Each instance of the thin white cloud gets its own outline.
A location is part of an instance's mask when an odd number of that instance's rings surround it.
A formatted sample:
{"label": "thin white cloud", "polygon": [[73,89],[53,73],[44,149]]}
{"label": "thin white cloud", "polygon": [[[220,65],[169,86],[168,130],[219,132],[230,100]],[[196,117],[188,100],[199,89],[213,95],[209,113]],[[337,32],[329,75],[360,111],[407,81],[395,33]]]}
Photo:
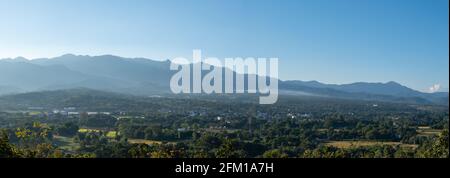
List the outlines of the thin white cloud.
{"label": "thin white cloud", "polygon": [[439,91],[439,90],[441,87],[441,85],[439,84],[436,84],[432,85],[430,88],[429,86],[428,92],[433,93]]}

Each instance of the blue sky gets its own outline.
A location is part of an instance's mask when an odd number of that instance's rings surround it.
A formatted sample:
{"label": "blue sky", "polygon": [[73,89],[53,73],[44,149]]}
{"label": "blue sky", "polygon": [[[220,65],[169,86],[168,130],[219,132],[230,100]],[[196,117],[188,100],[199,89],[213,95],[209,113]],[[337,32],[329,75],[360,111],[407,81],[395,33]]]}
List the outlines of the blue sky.
{"label": "blue sky", "polygon": [[279,57],[279,77],[284,80],[317,80],[321,82],[341,84],[361,81],[374,82],[396,81],[414,89],[425,91],[431,86],[439,83],[441,91],[448,91],[449,81],[449,5],[447,0],[275,0],[171,0],[167,1],[137,0],[0,0],[0,58],[23,56],[28,58],[53,57],[68,53],[94,55],[110,54],[128,57],[143,57],[155,59],[169,59],[180,56],[191,57],[193,49],[202,49],[205,56],[226,57]]}

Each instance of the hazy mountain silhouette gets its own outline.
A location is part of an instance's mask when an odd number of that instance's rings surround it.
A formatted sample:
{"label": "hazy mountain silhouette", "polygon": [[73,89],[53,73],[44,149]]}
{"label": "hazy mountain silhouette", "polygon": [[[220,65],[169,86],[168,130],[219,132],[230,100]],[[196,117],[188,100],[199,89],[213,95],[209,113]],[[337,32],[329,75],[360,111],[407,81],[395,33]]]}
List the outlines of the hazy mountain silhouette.
{"label": "hazy mountain silhouette", "polygon": [[[169,71],[170,61],[158,61],[141,58],[124,58],[110,55],[96,56],[84,56],[68,54],[54,58],[46,58],[30,60],[21,57],[13,59],[4,59],[0,60],[0,95],[29,92],[34,91],[68,89],[80,87],[136,95],[148,95],[164,93],[170,94],[169,84],[170,80],[175,71]],[[444,104],[448,105],[448,92],[430,93],[424,93],[409,88],[395,82],[379,83],[374,83],[360,82],[340,85],[332,84],[326,84],[315,81],[279,81],[280,94],[301,95],[308,95],[326,97],[335,97],[368,100],[377,100],[397,102],[419,103],[426,104]]]}

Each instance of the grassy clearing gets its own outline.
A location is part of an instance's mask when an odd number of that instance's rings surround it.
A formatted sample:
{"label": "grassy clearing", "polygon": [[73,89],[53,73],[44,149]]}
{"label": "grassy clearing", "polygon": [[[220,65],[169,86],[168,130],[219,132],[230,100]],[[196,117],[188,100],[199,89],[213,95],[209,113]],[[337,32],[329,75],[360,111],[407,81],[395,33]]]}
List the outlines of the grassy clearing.
{"label": "grassy clearing", "polygon": [[149,145],[156,144],[162,144],[162,142],[160,141],[149,140],[141,139],[128,139],[128,142],[132,144],[145,144]]}
{"label": "grassy clearing", "polygon": [[437,135],[442,132],[442,130],[436,129],[434,129],[428,126],[419,126],[416,130],[419,136],[433,136]]}
{"label": "grassy clearing", "polygon": [[116,138],[118,133],[115,131],[110,131],[105,135],[109,138],[113,138],[112,139]]}
{"label": "grassy clearing", "polygon": [[329,141],[325,142],[325,145],[340,148],[350,148],[365,147],[381,145],[399,146],[403,147],[412,148],[414,149],[417,148],[417,145],[411,144],[404,144],[400,142],[391,142],[373,141],[367,141],[359,140],[355,141],[354,140],[350,141]]}
{"label": "grassy clearing", "polygon": [[39,111],[32,111],[28,113],[28,115],[33,116],[39,115],[43,113]]}
{"label": "grassy clearing", "polygon": [[166,143],[170,144],[174,144],[177,142],[166,142],[153,140],[137,139],[128,139],[128,142],[132,144],[145,144],[150,145],[159,144]]}
{"label": "grassy clearing", "polygon": [[97,129],[91,129],[85,128],[81,128],[77,131],[81,133],[94,132],[101,132],[101,130]]}
{"label": "grassy clearing", "polygon": [[53,143],[57,145],[59,149],[70,151],[74,151],[80,148],[80,146],[79,144],[74,142],[72,138],[68,137],[60,136],[54,136],[53,139]]}

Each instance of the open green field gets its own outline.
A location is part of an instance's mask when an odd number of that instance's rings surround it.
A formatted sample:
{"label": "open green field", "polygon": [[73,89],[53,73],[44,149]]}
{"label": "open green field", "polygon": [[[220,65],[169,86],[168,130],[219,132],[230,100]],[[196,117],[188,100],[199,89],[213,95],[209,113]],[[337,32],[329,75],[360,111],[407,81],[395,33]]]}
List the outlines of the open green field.
{"label": "open green field", "polygon": [[109,131],[106,135],[107,137],[112,139],[116,138],[118,134],[117,131]]}
{"label": "open green field", "polygon": [[32,111],[28,113],[30,116],[34,116],[42,114],[42,112],[38,111]]}
{"label": "open green field", "polygon": [[423,136],[433,136],[437,135],[442,132],[442,130],[436,129],[434,129],[428,126],[421,126],[416,129],[416,130],[418,134],[418,135]]}
{"label": "open green field", "polygon": [[103,130],[96,129],[82,128],[81,128],[77,131],[81,133],[92,132],[99,132]]}
{"label": "open green field", "polygon": [[74,151],[78,149],[79,149],[80,145],[79,144],[74,142],[72,138],[68,137],[60,136],[54,136],[54,144],[56,144],[60,149],[68,151]]}
{"label": "open green field", "polygon": [[340,148],[351,148],[364,147],[380,145],[384,145],[399,146],[403,147],[412,148],[414,149],[417,148],[417,145],[411,144],[404,144],[400,142],[389,142],[364,140],[351,140],[347,141],[329,141],[325,142],[325,145]]}
{"label": "open green field", "polygon": [[158,144],[166,143],[170,144],[174,144],[177,142],[165,142],[152,140],[140,139],[128,139],[128,142],[132,144],[145,144],[149,145]]}
{"label": "open green field", "polygon": [[162,144],[162,142],[160,141],[149,140],[141,139],[128,139],[128,142],[132,144],[146,144],[150,145],[155,144]]}

